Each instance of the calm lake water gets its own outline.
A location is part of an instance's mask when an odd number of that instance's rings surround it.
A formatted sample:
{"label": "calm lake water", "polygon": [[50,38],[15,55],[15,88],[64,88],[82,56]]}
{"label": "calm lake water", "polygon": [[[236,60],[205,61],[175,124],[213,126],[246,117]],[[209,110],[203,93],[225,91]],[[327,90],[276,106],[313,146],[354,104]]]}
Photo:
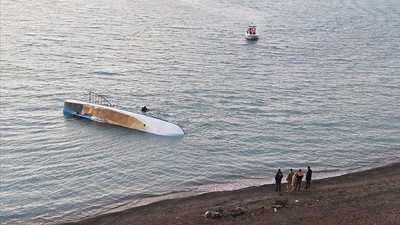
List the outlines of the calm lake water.
{"label": "calm lake water", "polygon": [[[313,0],[252,1],[248,0],[137,0],[113,1],[109,0],[37,1],[1,0],[1,141],[0,224],[52,224],[100,214],[115,209],[143,204],[153,197],[173,193],[198,193],[271,183],[278,167],[284,170],[312,167],[315,179],[358,171],[400,160],[400,0],[317,1]],[[182,126],[187,134],[181,138],[166,138],[105,124],[63,116],[62,109],[64,100],[70,98],[80,99],[91,90],[106,96],[121,108],[136,112],[145,105],[150,109],[149,113]],[[260,40],[253,42],[245,41],[244,33],[251,22],[259,26]]]}

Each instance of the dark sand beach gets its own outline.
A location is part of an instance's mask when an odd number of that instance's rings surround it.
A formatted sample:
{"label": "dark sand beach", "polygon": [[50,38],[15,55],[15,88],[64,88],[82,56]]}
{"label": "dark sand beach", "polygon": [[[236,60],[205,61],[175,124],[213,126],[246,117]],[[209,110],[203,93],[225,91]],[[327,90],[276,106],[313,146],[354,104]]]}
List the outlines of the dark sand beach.
{"label": "dark sand beach", "polygon": [[[275,191],[274,185],[267,185],[245,188],[239,190],[209,193],[185,198],[165,200],[119,212],[102,215],[69,224],[103,225],[115,224],[119,225],[126,224],[150,225],[185,224],[191,225],[210,224],[247,224],[251,225],[280,224],[321,224],[325,225],[334,224],[400,224],[400,162],[364,171],[335,177],[312,181],[310,189],[304,190],[305,182],[303,182],[301,191],[297,191],[292,195],[286,193],[286,183],[281,186],[285,188],[280,193]],[[205,217],[205,211],[220,212],[221,218]],[[272,207],[278,207],[277,211]]]}

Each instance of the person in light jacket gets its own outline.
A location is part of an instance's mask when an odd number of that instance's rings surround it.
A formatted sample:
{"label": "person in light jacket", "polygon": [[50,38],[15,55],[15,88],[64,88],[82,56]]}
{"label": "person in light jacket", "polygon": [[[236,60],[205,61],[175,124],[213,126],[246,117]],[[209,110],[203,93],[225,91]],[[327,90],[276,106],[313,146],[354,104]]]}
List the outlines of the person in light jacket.
{"label": "person in light jacket", "polygon": [[291,185],[291,191],[290,189],[289,194],[293,193],[295,190],[297,179],[297,173],[292,176]]}
{"label": "person in light jacket", "polygon": [[287,192],[288,192],[290,191],[292,186],[291,185],[292,181],[292,177],[294,176],[293,168],[292,170],[291,168],[288,174],[286,179],[287,183]]}

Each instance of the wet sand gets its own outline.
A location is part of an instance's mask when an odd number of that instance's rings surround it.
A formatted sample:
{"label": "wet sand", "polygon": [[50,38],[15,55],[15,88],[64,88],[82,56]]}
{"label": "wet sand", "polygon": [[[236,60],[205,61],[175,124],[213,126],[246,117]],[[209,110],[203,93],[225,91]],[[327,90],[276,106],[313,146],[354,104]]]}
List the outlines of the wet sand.
{"label": "wet sand", "polygon": [[[305,185],[303,180],[301,191],[290,194],[286,193],[286,184],[282,185],[282,192],[275,192],[275,185],[267,185],[245,188],[239,190],[209,193],[185,198],[165,200],[147,205],[133,208],[122,211],[103,215],[68,224],[103,225],[114,224],[118,225],[127,224],[150,225],[185,224],[189,225],[228,224],[262,225],[271,224],[306,224],[310,225],[351,224],[361,224],[365,225],[372,224],[400,224],[400,162],[365,171],[335,177],[312,181],[310,189],[304,189]],[[220,213],[220,218],[205,217],[207,211]]]}

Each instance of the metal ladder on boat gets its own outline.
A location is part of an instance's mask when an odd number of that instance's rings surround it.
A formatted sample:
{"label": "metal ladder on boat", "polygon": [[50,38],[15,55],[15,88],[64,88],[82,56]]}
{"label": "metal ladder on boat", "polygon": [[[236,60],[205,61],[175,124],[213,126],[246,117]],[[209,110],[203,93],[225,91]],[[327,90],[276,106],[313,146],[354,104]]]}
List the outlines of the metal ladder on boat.
{"label": "metal ladder on boat", "polygon": [[115,105],[108,100],[108,99],[103,96],[96,93],[92,91],[91,91],[83,97],[82,100],[85,100],[91,103],[93,103],[106,106],[114,107]]}

